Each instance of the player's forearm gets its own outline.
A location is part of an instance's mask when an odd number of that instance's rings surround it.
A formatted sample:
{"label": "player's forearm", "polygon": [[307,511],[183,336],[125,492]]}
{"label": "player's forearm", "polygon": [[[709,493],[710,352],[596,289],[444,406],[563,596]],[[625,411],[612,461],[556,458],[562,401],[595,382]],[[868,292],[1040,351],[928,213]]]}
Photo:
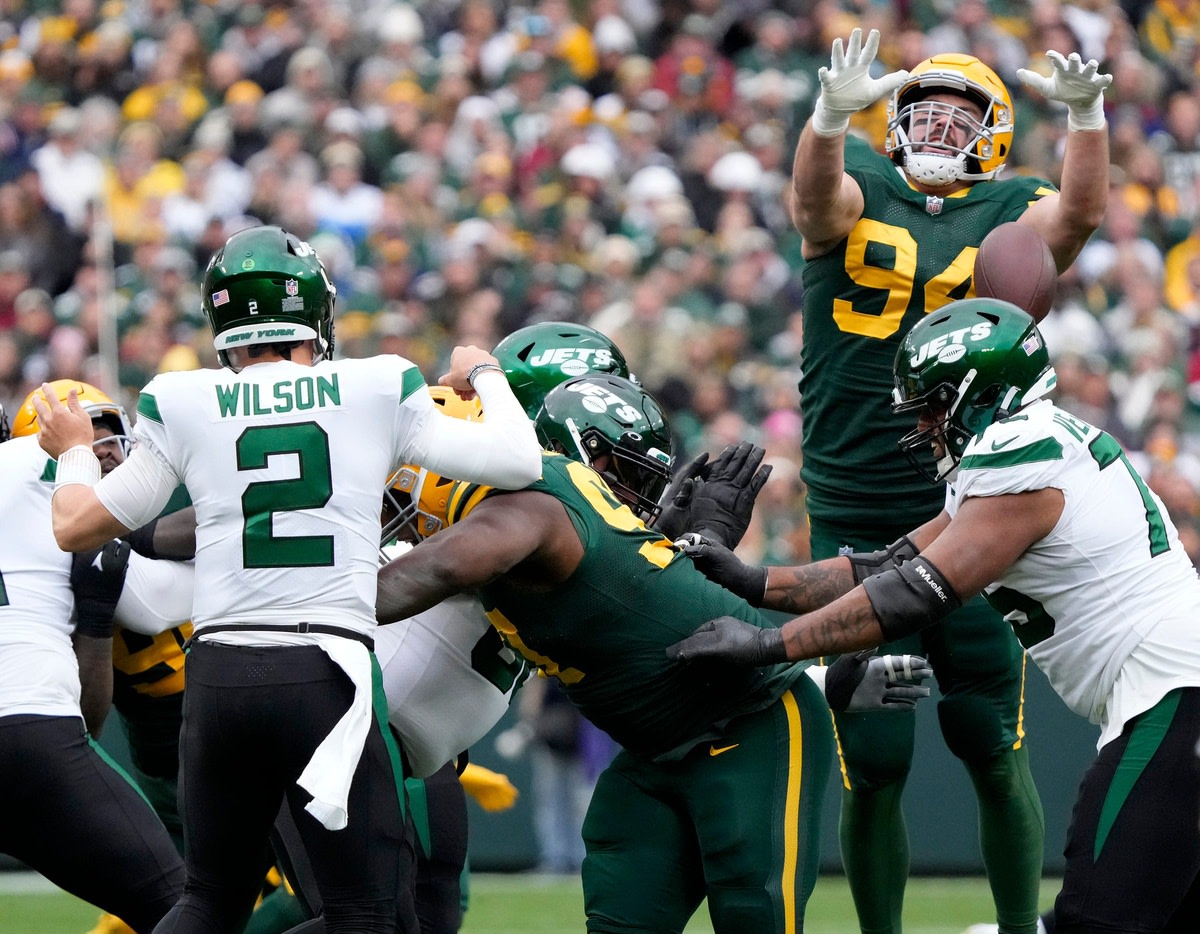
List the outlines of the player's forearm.
{"label": "player's forearm", "polygon": [[413,550],[379,569],[377,581],[376,617],[380,625],[408,618],[432,607],[461,589],[453,579],[450,568],[439,568],[436,562],[422,560]]}
{"label": "player's forearm", "polygon": [[70,552],[86,551],[100,547],[113,538],[121,537],[131,530],[119,522],[99,501],[93,488],[80,484],[61,487],[55,491],[52,502],[52,523],[55,539],[62,550]]}
{"label": "player's forearm", "polygon": [[[844,152],[845,136],[822,137],[814,132],[810,121],[802,130],[794,156],[790,200],[791,217],[796,228],[805,236],[811,236],[813,232],[818,231],[826,220],[835,214],[840,196],[844,166]],[[825,239],[818,236],[812,239]]]}
{"label": "player's forearm", "polygon": [[113,679],[112,670],[112,637],[98,638],[75,634],[72,639],[80,674],[81,693],[80,706],[87,730],[94,737],[98,737],[111,705]]}
{"label": "player's forearm", "polygon": [[484,422],[471,422],[441,416],[430,420],[412,452],[414,461],[444,476],[511,490],[523,489],[541,476],[541,448],[531,422],[509,388],[502,371],[495,369],[479,374],[474,385],[482,401]]}
{"label": "player's forearm", "polygon": [[788,659],[795,661],[854,651],[879,645],[885,641],[880,622],[865,592],[859,587],[824,608],[787,622],[781,630]]}
{"label": "player's forearm", "polygon": [[1068,226],[1078,240],[1077,253],[1087,239],[1102,223],[1106,212],[1109,187],[1109,150],[1108,127],[1097,130],[1077,130],[1068,132],[1065,147],[1059,201],[1062,222]]}
{"label": "player's forearm", "polygon": [[763,608],[799,614],[811,612],[825,606],[855,588],[855,582],[849,561],[844,556],[806,565],[790,567],[768,567],[767,572],[767,586],[762,604]]}

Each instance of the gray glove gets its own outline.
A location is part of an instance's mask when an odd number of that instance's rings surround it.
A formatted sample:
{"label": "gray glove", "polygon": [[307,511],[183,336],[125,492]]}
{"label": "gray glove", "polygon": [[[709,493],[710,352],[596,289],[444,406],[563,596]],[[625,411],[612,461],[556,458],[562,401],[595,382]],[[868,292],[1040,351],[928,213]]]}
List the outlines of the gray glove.
{"label": "gray glove", "polygon": [[696,567],[709,579],[744,599],[753,606],[760,607],[765,597],[767,581],[767,568],[746,565],[729,549],[715,541],[695,533],[689,533],[673,543],[693,560]]}
{"label": "gray glove", "polygon": [[929,696],[930,688],[920,683],[934,674],[926,659],[913,655],[891,655],[876,657],[874,648],[839,656],[829,667],[825,676],[824,691],[829,707],[836,712],[857,712],[887,710],[905,710],[913,707],[920,698]]}
{"label": "gray glove", "polygon": [[670,484],[664,492],[659,502],[661,510],[652,527],[666,538],[674,540],[692,527],[691,511],[695,485],[708,461],[708,452],[703,452],[674,474]]}
{"label": "gray glove", "polygon": [[761,628],[734,617],[722,616],[704,623],[689,636],[666,649],[667,658],[677,661],[690,661],[698,659],[714,660],[749,666],[764,666],[788,661],[781,630],[774,628]]}
{"label": "gray glove", "polygon": [[757,495],[768,480],[772,469],[771,465],[760,466],[765,455],[765,449],[748,442],[727,446],[718,458],[701,473],[702,481],[695,483],[691,499],[691,524],[683,531],[694,531],[729,548],[734,548],[741,540],[748,526]]}

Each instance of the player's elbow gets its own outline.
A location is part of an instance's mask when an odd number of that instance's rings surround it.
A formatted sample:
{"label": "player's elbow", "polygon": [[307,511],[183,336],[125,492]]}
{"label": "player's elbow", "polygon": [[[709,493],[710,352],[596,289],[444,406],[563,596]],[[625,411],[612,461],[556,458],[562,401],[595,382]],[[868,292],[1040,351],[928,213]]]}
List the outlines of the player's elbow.
{"label": "player's elbow", "polygon": [[523,489],[539,479],[542,471],[541,450],[537,445],[535,440],[533,447],[522,445],[515,453],[510,464],[507,469],[500,472],[500,477],[493,485],[500,489],[517,490]]}

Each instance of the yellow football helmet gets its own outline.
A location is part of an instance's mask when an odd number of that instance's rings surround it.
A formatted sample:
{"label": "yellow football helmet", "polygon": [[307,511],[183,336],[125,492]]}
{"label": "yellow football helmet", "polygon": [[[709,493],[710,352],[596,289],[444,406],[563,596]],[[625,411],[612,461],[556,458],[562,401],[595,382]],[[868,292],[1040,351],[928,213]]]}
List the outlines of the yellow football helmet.
{"label": "yellow football helmet", "polygon": [[[414,465],[404,465],[389,478],[384,496],[381,545],[385,546],[398,538],[412,542],[431,536],[446,525],[451,493],[458,480],[444,477],[425,468]],[[441,386],[429,386],[428,390],[434,401],[449,416],[470,421],[483,421],[481,401],[476,397],[470,401],[464,400],[451,389]]]}
{"label": "yellow football helmet", "polygon": [[[995,72],[976,57],[950,52],[934,56],[916,65],[905,82],[893,94],[888,103],[886,151],[912,180],[934,185],[946,185],[958,180],[977,181],[992,179],[1001,171],[1012,145],[1014,122],[1012,100],[1007,88]],[[943,127],[952,123],[969,127],[973,137],[964,147],[949,146],[941,151],[924,151],[928,143],[945,142],[936,138],[912,140],[914,117],[919,121],[944,120]],[[930,95],[939,92],[955,93],[975,100],[984,111],[981,121],[960,107],[926,100]]]}
{"label": "yellow football helmet", "polygon": [[[99,422],[110,430],[126,452],[131,444],[132,430],[124,408],[95,386],[78,380],[68,379],[58,379],[49,384],[59,400],[65,405],[70,391],[75,388],[79,403],[89,415],[94,423]],[[33,403],[34,398],[43,394],[40,388],[29,393],[13,419],[11,433],[14,438],[38,434],[39,429],[37,411]],[[106,438],[106,442],[113,440]]]}

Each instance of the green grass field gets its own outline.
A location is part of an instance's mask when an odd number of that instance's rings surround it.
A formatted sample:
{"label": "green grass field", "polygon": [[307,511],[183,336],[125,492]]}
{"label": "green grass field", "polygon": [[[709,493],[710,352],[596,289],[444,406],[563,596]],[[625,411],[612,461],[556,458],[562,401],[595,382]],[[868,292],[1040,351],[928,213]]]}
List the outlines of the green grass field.
{"label": "green grass field", "polygon": [[[560,934],[584,931],[581,893],[578,880],[522,874],[508,875],[481,874],[472,878],[471,905],[463,931],[468,934]],[[0,930],[5,934],[85,934],[95,922],[99,912],[91,906],[58,891],[39,878],[23,874],[0,874]],[[970,924],[991,919],[990,897],[984,880],[973,878],[914,878],[909,881],[905,915],[905,934],[958,934]],[[850,934],[857,929],[845,882],[840,876],[826,876],[821,879],[808,906],[805,934]],[[686,930],[687,934],[711,934],[712,928],[703,907]],[[1056,879],[1043,883],[1041,906],[1050,906],[1058,886]]]}

